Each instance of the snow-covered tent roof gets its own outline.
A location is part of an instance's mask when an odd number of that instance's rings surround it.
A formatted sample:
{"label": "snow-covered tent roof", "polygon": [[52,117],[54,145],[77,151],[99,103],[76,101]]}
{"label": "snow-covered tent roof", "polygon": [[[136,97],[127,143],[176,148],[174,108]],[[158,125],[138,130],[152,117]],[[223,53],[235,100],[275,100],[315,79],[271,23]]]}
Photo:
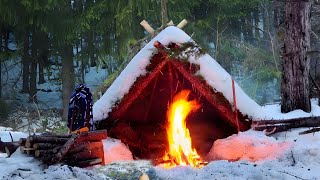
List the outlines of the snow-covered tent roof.
{"label": "snow-covered tent roof", "polygon": [[[93,115],[94,121],[102,120],[107,118],[109,112],[111,112],[117,101],[121,100],[129,91],[139,76],[145,76],[147,72],[146,67],[150,64],[150,60],[156,49],[153,44],[157,41],[164,45],[168,45],[170,43],[179,43],[194,42],[190,36],[180,29],[171,25],[162,31],[143,48],[134,57],[109,88],[97,102],[96,101],[93,107]],[[211,86],[216,92],[221,92],[228,101],[233,105],[232,83],[232,79],[229,73],[222,68],[221,65],[208,54],[204,54],[199,57],[192,56],[188,57],[188,61],[193,64],[196,64],[200,66],[199,73],[205,80],[207,84]],[[242,90],[236,82],[235,84],[237,102],[237,109],[244,115],[253,118],[261,111],[261,107]]]}

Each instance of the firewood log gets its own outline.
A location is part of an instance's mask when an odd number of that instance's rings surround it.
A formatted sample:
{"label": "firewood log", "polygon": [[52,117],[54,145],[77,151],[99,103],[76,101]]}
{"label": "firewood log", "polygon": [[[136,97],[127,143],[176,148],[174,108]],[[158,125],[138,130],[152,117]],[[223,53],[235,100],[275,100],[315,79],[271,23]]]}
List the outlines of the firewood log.
{"label": "firewood log", "polygon": [[44,156],[50,154],[54,154],[53,149],[49,149],[45,150],[35,150],[35,157],[39,157]]}
{"label": "firewood log", "polygon": [[34,135],[29,137],[28,137],[30,141],[30,142],[34,143],[38,142],[37,143],[55,143],[59,144],[58,143],[62,144],[66,143],[69,139],[70,138],[59,138],[52,136],[44,136]]}
{"label": "firewood log", "polygon": [[52,160],[55,162],[60,162],[74,144],[75,142],[78,143],[84,142],[87,141],[100,141],[103,139],[107,138],[107,134],[106,130],[100,130],[98,131],[91,131],[80,133],[80,134],[76,136],[72,136],[68,141],[60,150],[56,155],[56,157]]}
{"label": "firewood log", "polygon": [[59,152],[62,146],[58,146],[54,148],[53,149],[53,153],[55,154]]}
{"label": "firewood log", "polygon": [[25,147],[30,148],[34,145],[32,144],[29,136],[26,140],[25,145]]}
{"label": "firewood log", "polygon": [[9,158],[12,154],[13,153],[14,153],[19,146],[20,145],[16,142],[0,142],[0,147],[1,145],[0,149],[1,147],[1,152],[6,152]]}
{"label": "firewood log", "polygon": [[20,146],[24,146],[26,142],[26,138],[20,138],[19,140],[19,144]]}
{"label": "firewood log", "polygon": [[33,143],[33,148],[38,149],[36,150],[50,149],[54,148],[58,146],[63,146],[61,144],[57,144],[45,143],[35,143],[34,145]]}
{"label": "firewood log", "polygon": [[80,161],[77,163],[77,166],[82,167],[86,167],[95,165],[100,164],[101,164],[103,160],[101,159],[103,158],[94,158],[92,159],[91,159]]}
{"label": "firewood log", "polygon": [[80,152],[74,154],[70,156],[71,159],[76,160],[81,160],[93,158],[101,158],[99,157],[103,158],[104,157],[104,153],[103,148],[99,147],[100,148],[96,148],[91,150],[87,150]]}
{"label": "firewood log", "polygon": [[48,133],[44,133],[39,136],[45,137],[49,137],[64,138],[69,138],[73,135],[71,134],[62,134]]}
{"label": "firewood log", "polygon": [[53,164],[53,158],[56,157],[52,154],[53,155],[50,154],[45,155],[47,156],[43,156],[39,157],[40,160],[46,164],[50,164],[48,165]]}
{"label": "firewood log", "polygon": [[83,151],[93,149],[100,147],[103,147],[103,145],[101,141],[97,142],[89,142],[87,141],[80,144],[76,144],[78,145],[72,148],[68,151],[68,154],[72,154]]}

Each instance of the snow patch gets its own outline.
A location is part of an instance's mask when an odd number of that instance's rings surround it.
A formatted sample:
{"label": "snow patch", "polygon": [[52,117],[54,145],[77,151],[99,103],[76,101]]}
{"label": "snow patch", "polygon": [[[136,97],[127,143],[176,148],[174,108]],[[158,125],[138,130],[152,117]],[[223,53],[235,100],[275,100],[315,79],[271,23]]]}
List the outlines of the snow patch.
{"label": "snow patch", "polygon": [[102,140],[102,141],[104,149],[104,156],[105,164],[107,164],[116,161],[133,160],[133,157],[131,152],[126,145],[121,142],[120,140],[111,138],[106,138],[108,139]]}
{"label": "snow patch", "polygon": [[207,157],[210,161],[215,160],[226,160],[230,161],[247,160],[247,161],[256,162],[270,160],[274,160],[278,158],[286,152],[292,145],[292,143],[282,142],[278,142],[272,137],[268,137],[264,135],[260,132],[252,131],[245,132],[241,132],[238,134],[233,135],[225,139],[219,139],[215,141]]}

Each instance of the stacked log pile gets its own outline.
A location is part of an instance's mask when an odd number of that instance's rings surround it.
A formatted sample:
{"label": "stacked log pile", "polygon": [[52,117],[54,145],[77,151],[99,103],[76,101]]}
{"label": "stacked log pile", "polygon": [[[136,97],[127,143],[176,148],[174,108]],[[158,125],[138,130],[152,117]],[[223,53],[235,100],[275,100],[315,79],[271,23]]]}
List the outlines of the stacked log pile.
{"label": "stacked log pile", "polygon": [[19,140],[20,148],[22,152],[35,157],[42,161],[44,163],[49,165],[61,162],[70,165],[74,166],[85,167],[94,165],[99,164],[104,164],[104,154],[103,145],[101,141],[102,140],[107,138],[107,134],[106,130],[95,131],[83,132],[77,135],[58,135],[50,134],[36,135],[32,135],[26,138],[22,138]]}

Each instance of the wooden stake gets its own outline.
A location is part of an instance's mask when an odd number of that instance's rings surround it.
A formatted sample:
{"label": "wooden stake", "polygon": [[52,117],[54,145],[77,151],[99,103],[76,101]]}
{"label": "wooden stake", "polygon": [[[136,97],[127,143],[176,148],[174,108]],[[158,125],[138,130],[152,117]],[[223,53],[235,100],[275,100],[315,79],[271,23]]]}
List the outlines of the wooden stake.
{"label": "wooden stake", "polygon": [[181,29],[188,23],[186,19],[184,19],[176,26]]}
{"label": "wooden stake", "polygon": [[172,20],[166,24],[168,25],[166,26],[173,26],[174,24]]}
{"label": "wooden stake", "polygon": [[233,96],[234,108],[235,118],[237,126],[237,130],[239,133],[239,128],[240,130],[239,125],[238,119],[237,108],[236,96],[235,87],[234,80],[232,77],[232,90]]}
{"label": "wooden stake", "polygon": [[153,34],[154,33],[154,29],[151,27],[147,21],[144,20],[139,24],[144,27],[144,28],[148,33]]}

